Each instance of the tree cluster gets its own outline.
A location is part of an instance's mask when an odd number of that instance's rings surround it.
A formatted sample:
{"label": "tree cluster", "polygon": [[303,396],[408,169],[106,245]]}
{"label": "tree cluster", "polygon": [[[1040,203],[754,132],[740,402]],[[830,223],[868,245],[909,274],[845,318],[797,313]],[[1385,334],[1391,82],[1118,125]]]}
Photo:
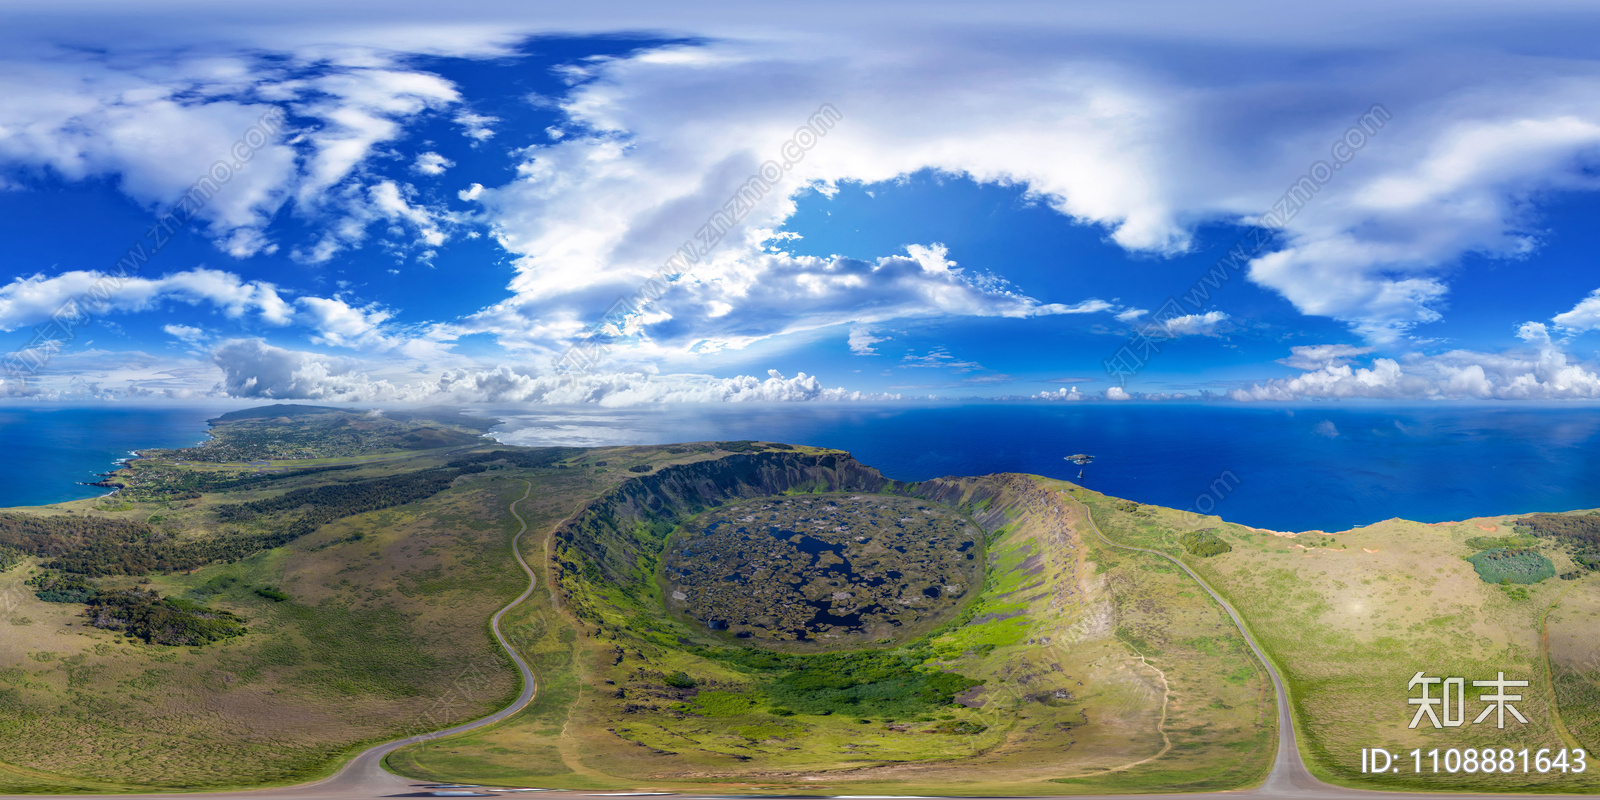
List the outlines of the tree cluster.
{"label": "tree cluster", "polygon": [[117,631],[152,644],[198,646],[246,633],[245,620],[228,611],[209,608],[181,598],[164,598],[155,592],[132,589],[104,592],[91,599],[86,613],[90,626]]}

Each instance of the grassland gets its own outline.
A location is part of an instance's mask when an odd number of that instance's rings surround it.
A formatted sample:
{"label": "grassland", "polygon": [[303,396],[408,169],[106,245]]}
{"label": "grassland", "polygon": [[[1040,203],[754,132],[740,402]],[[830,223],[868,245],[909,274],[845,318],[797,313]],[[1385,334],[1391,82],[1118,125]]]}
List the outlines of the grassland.
{"label": "grassland", "polygon": [[[323,775],[365,744],[484,715],[516,693],[516,673],[490,639],[485,620],[524,586],[508,546],[515,524],[504,509],[532,481],[523,549],[540,574],[540,590],[505,618],[504,629],[539,681],[532,704],[498,725],[394,752],[389,768],[420,779],[581,789],[873,794],[1052,794],[1230,790],[1263,778],[1277,737],[1271,685],[1226,614],[1191,578],[1158,556],[1108,548],[1087,533],[1089,512],[1109,538],[1181,558],[1236,605],[1289,683],[1306,758],[1320,777],[1369,788],[1595,792],[1592,776],[1389,776],[1370,782],[1357,771],[1361,747],[1600,746],[1599,577],[1578,561],[1583,547],[1515,531],[1510,517],[1431,526],[1394,520],[1341,534],[1268,532],[1112,498],[1067,483],[1014,474],[899,484],[837,452],[757,442],[713,442],[661,447],[561,449],[454,448],[263,476],[224,465],[164,463],[197,476],[140,494],[20,511],[56,519],[40,531],[95,531],[95,520],[123,520],[134,540],[204,557],[196,565],[150,573],[92,554],[77,561],[7,549],[0,594],[0,791],[23,792],[206,788],[295,782]],[[756,502],[824,502],[841,494],[934,508],[981,533],[972,550],[984,572],[933,629],[838,652],[781,652],[745,647],[670,611],[660,575],[675,535],[720,509]],[[97,592],[138,590],[239,616],[248,632],[199,646],[167,647],[87,624],[82,603],[44,602],[28,584],[48,558],[81,566]],[[1525,678],[1524,726],[1409,730],[1406,683],[1417,670],[1440,676]],[[1467,558],[1494,549],[1535,552],[1563,577],[1505,586],[1482,581]],[[262,546],[206,549],[220,539]]]}
{"label": "grassland", "polygon": [[[283,546],[189,571],[100,578],[102,588],[137,587],[235,613],[248,622],[248,634],[202,647],[162,647],[85,625],[81,605],[41,602],[24,583],[39,559],[0,574],[0,611],[7,629],[0,646],[0,791],[117,790],[238,786],[301,781],[323,774],[365,743],[480,716],[516,693],[516,675],[490,638],[483,620],[522,588],[521,575],[509,555],[506,504],[522,485],[500,471],[461,477],[452,487],[421,502],[337,519]],[[165,514],[178,537],[205,537],[219,501],[260,499],[268,493],[210,496],[177,514],[164,504],[136,504],[108,514],[90,500],[53,508],[55,514],[139,519]],[[588,483],[582,474],[544,470],[547,496],[575,505]],[[371,468],[365,478],[431,465],[415,463]],[[474,677],[470,696],[455,691],[464,675]],[[258,588],[287,595],[285,601],[262,595]]]}
{"label": "grassland", "polygon": [[[1222,611],[1179,572],[1158,561],[1105,554],[1077,538],[1072,512],[1029,479],[1009,476],[915,489],[974,515],[988,532],[988,576],[979,597],[952,624],[922,640],[863,654],[773,656],[770,664],[738,653],[665,613],[654,580],[621,585],[587,580],[601,570],[574,567],[559,591],[529,609],[543,635],[524,651],[542,663],[546,694],[531,708],[493,729],[401,751],[390,759],[391,766],[415,777],[575,788],[1059,794],[1179,787],[1196,790],[1233,788],[1261,778],[1270,759],[1274,733],[1268,684]],[[949,702],[903,690],[938,675],[960,677],[967,688]]]}
{"label": "grassland", "polygon": [[[1394,520],[1336,534],[1271,532],[1225,523],[1214,517],[1196,520],[1172,510],[1133,504],[1080,489],[1073,493],[1091,508],[1107,534],[1118,540],[1180,556],[1238,608],[1288,681],[1304,754],[1313,772],[1331,782],[1369,788],[1478,791],[1593,792],[1600,784],[1593,775],[1386,775],[1375,780],[1359,772],[1361,748],[1382,747],[1398,752],[1456,747],[1560,748],[1580,745],[1565,740],[1557,715],[1588,737],[1584,744],[1594,747],[1596,658],[1574,626],[1591,623],[1600,588],[1595,576],[1573,581],[1549,579],[1523,587],[1485,583],[1467,559],[1482,548],[1486,534],[1511,535],[1511,518],[1489,518],[1434,525]],[[1438,729],[1424,721],[1417,730],[1407,727],[1416,707],[1407,705],[1409,679],[1419,670],[1436,677],[1494,678],[1498,672],[1531,682],[1517,706],[1530,721],[1501,730],[1488,723]],[[1232,547],[1232,551],[1204,559],[1185,554],[1180,538],[1195,528],[1211,528]],[[1552,607],[1552,653],[1558,679],[1554,692],[1547,678],[1541,633],[1545,612]],[[1557,546],[1542,549],[1558,571],[1572,570],[1570,558]],[[1482,706],[1469,683],[1468,708],[1474,716]],[[1530,545],[1523,539],[1488,544]]]}

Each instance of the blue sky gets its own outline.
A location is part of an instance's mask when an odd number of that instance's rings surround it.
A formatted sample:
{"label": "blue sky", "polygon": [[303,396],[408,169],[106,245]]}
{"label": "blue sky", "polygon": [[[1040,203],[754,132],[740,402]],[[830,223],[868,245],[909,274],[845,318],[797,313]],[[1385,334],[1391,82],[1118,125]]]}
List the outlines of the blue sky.
{"label": "blue sky", "polygon": [[[1600,399],[1600,272],[1594,265],[1600,137],[1600,12],[1579,4],[1351,4],[1292,13],[1266,4],[944,4],[809,5],[804,14],[720,4],[459,4],[286,2],[219,13],[187,0],[128,5],[72,1],[12,4],[0,40],[0,335],[11,366],[0,393],[43,400],[244,397],[366,403],[632,404],[1008,396],[1072,403],[1205,398],[1229,403],[1325,399],[1533,401]],[[221,160],[226,178],[185,224],[151,228]],[[662,265],[725,207],[741,217],[694,263]],[[126,277],[116,267],[131,245],[162,249]],[[655,279],[648,300],[606,315]],[[564,354],[606,352],[557,368]]]}

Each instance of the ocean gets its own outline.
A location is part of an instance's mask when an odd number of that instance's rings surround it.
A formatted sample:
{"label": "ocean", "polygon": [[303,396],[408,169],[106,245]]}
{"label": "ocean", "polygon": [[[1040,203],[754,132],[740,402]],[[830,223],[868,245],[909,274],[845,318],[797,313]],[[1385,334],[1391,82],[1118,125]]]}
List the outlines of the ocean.
{"label": "ocean", "polygon": [[[1342,530],[1395,516],[1429,522],[1490,515],[1600,507],[1600,410],[1577,406],[1544,407],[1468,405],[1387,407],[1357,405],[1107,404],[1061,405],[980,403],[872,405],[827,404],[609,409],[582,408],[494,410],[482,412],[505,420],[492,433],[506,444],[612,445],[758,438],[844,449],[893,478],[911,481],[946,475],[1025,472],[1078,481],[1091,488],[1135,501],[1215,513],[1230,521],[1277,530]],[[205,439],[206,421],[225,408],[12,406],[0,408],[0,440],[11,457],[0,462],[0,506],[38,505],[104,494],[100,487],[81,486],[136,448],[189,446]],[[1071,454],[1093,455],[1094,462],[1081,466],[1064,459]]]}
{"label": "ocean", "polygon": [[[893,478],[911,481],[946,475],[1022,472],[1078,481],[1089,488],[1144,503],[1215,513],[1230,521],[1277,530],[1343,530],[1393,517],[1433,522],[1489,515],[1600,507],[1600,410],[1581,406],[1545,407],[1471,405],[1384,407],[1358,405],[1108,404],[1061,405],[984,403],[957,405],[815,405],[748,408],[503,412],[506,423],[492,432],[504,442],[520,444],[616,444],[731,439],[763,439],[844,449]],[[1094,455],[1094,461],[1081,467],[1063,458],[1075,454]]]}
{"label": "ocean", "polygon": [[39,404],[26,406],[0,406],[0,466],[0,507],[40,505],[105,495],[109,489],[81,484],[100,480],[100,475],[117,467],[117,460],[129,457],[134,449],[194,446],[208,438],[206,421],[226,409],[155,407],[63,407]]}

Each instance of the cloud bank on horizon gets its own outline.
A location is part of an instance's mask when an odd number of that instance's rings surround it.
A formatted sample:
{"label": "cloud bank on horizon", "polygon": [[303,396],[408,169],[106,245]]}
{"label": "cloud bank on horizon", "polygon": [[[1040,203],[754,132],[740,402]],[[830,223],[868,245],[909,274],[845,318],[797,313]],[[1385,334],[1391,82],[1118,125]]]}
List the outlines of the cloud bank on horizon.
{"label": "cloud bank on horizon", "polygon": [[[556,10],[471,3],[443,12],[420,4],[349,5],[336,12],[296,1],[199,18],[197,3],[155,2],[136,16],[119,5],[21,3],[0,42],[0,198],[11,257],[0,287],[0,328],[22,349],[66,307],[94,320],[27,355],[43,369],[2,389],[25,396],[219,396],[361,402],[636,403],[885,399],[906,396],[1011,396],[1066,401],[1225,397],[1244,402],[1328,398],[1549,400],[1600,398],[1600,366],[1584,354],[1600,324],[1600,277],[1580,212],[1596,201],[1600,122],[1600,11],[1567,4],[1408,6],[1360,3],[1292,16],[1252,3],[1205,9],[1153,2],[1084,9],[939,4],[812,7],[801,20],[773,11],[690,5],[667,12],[626,2]],[[118,254],[221,161],[234,160],[230,178],[195,205],[181,243],[116,279]],[[992,217],[1036,220],[1029,237],[993,235],[990,219],[945,212],[966,192],[1005,192]],[[607,350],[597,366],[563,374],[554,364],[606,320]],[[1158,351],[1136,375],[1117,375],[1102,366],[1131,335]],[[241,158],[230,148],[255,121],[278,109],[284,130]],[[1242,257],[1225,255],[1255,225],[1273,228],[1271,243]],[[616,310],[656,278],[649,302]],[[1183,313],[1153,312],[1169,297]]]}

